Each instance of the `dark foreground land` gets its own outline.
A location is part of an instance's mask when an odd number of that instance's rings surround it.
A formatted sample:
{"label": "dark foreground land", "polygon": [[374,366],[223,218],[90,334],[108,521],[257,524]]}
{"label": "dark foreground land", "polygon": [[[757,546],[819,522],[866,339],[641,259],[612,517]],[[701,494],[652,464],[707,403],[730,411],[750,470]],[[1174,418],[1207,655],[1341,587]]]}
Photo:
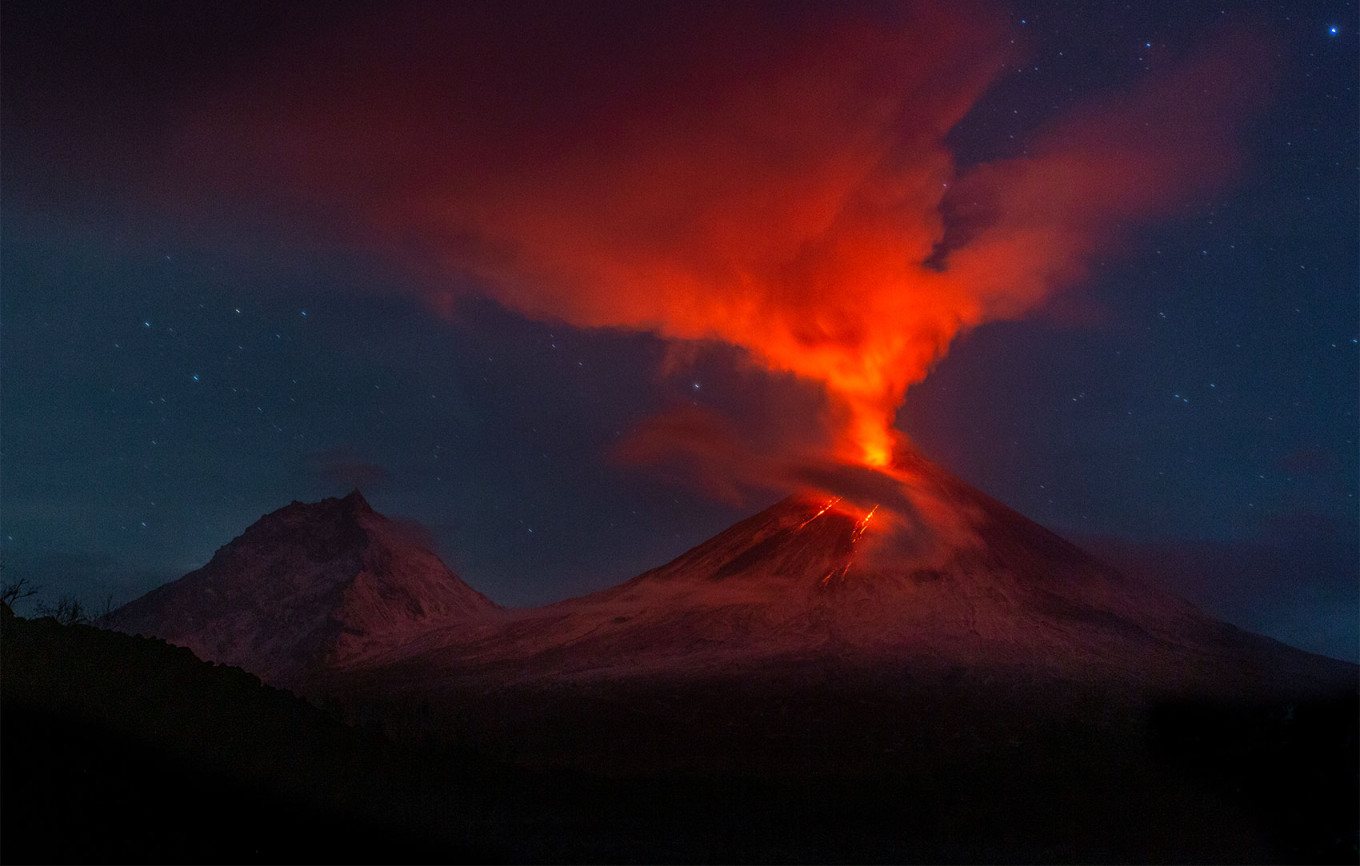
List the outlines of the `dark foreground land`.
{"label": "dark foreground land", "polygon": [[236,669],[212,665],[161,641],[5,615],[0,665],[3,819],[0,860],[19,862],[1358,862],[1357,693],[1216,701],[1170,699],[1135,709],[1100,694],[1055,684],[887,674],[770,680],[761,688],[745,680],[489,690],[445,694],[439,701],[360,710],[358,727]]}

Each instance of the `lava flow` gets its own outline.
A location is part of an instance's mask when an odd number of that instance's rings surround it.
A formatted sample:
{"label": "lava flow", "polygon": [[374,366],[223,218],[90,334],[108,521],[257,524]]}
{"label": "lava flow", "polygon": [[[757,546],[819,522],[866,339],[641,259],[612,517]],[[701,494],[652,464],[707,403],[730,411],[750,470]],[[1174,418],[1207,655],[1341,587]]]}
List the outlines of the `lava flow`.
{"label": "lava flow", "polygon": [[852,542],[857,541],[867,528],[868,523],[880,506],[876,505],[865,514],[864,518],[857,523],[852,538]]}
{"label": "lava flow", "polygon": [[834,497],[824,506],[817,512],[798,526],[794,531],[799,531],[815,520],[820,517],[842,500],[843,497]]}
{"label": "lava flow", "polygon": [[[844,564],[839,569],[829,572],[820,582],[825,585],[834,579],[844,579],[854,561],[855,551],[855,545],[866,530],[869,522],[880,506],[876,504],[861,519],[857,520],[850,536],[850,550],[846,557]],[[830,503],[809,520],[814,519],[822,514],[840,499],[838,498]]]}

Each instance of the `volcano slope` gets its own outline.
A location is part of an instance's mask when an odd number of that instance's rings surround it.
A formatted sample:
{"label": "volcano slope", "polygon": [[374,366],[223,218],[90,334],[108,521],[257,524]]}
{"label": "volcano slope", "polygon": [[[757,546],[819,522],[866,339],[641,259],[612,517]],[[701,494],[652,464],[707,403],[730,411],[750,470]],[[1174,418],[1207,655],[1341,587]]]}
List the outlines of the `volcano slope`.
{"label": "volcano slope", "polygon": [[[601,593],[475,623],[450,623],[333,665],[306,687],[404,735],[442,739],[519,766],[574,770],[646,784],[647,797],[606,798],[560,833],[595,859],[704,859],[934,861],[1353,861],[1356,841],[1356,667],[1296,650],[1213,620],[1174,596],[1126,577],[920,458],[906,458],[893,469],[900,484],[885,507],[815,493],[789,497],[659,568]],[[543,838],[535,823],[514,837]]]}

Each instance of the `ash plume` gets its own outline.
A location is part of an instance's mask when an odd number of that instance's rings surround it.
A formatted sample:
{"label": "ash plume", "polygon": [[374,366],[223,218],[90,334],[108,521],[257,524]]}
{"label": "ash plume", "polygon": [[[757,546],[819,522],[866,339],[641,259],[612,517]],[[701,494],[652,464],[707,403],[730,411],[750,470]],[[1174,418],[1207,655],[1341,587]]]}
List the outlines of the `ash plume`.
{"label": "ash plume", "polygon": [[894,413],[961,332],[989,321],[1023,316],[1083,277],[1094,252],[1119,241],[1123,229],[1224,184],[1241,158],[1235,136],[1266,98],[1264,45],[1243,34],[1227,34],[1178,68],[1067,114],[1036,135],[1025,155],[959,170],[945,136],[1018,58],[1008,20],[992,5],[915,3],[896,7],[686,4],[641,9],[632,4],[464,6],[362,13],[305,42],[288,45],[241,82],[225,88],[186,124],[175,148],[179,160],[202,184],[273,199],[281,208],[311,212],[347,238],[422,269],[422,290],[434,308],[448,311],[468,285],[524,315],[584,327],[644,330],[674,341],[721,341],[744,349],[756,364],[821,384],[828,396],[823,425],[833,459],[882,468],[892,463]]}

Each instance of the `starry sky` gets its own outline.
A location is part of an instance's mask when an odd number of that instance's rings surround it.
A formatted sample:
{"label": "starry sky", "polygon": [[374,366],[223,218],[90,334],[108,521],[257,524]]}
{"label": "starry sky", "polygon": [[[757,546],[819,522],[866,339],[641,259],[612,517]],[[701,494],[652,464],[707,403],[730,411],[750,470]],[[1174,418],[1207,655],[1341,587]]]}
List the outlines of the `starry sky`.
{"label": "starry sky", "polygon": [[[1360,581],[1356,437],[1360,354],[1356,7],[1351,2],[1229,3],[496,4],[194,3],[5,2],[0,67],[0,525],[4,577],[88,600],[118,604],[200,565],[265,511],[359,487],[380,512],[419,524],[453,570],[502,605],[539,604],[611,586],[671,558],[781,496],[773,484],[719,478],[682,442],[655,460],[655,430],[711,425],[750,454],[845,450],[861,415],[879,413],[935,461],[1006,504],[1127,569],[1150,575],[1219,617],[1316,652],[1356,660]],[[891,344],[885,382],[854,392],[860,368],[838,364]],[[919,293],[899,308],[900,282],[874,276],[902,268]],[[824,302],[849,292],[872,316]]]}

